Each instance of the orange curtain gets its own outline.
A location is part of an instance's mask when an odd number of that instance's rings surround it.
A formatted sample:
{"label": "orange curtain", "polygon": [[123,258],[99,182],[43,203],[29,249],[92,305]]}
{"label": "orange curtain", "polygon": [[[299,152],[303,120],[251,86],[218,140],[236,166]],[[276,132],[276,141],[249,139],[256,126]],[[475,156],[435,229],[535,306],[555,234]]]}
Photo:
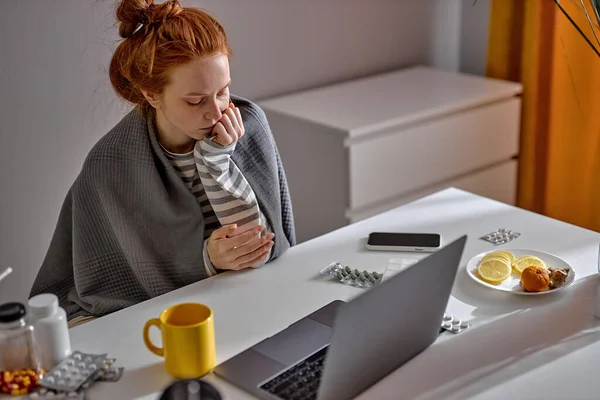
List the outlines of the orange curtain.
{"label": "orange curtain", "polygon": [[[593,230],[600,231],[600,58],[552,0],[492,0],[487,73],[492,77],[517,81],[523,84],[523,101],[519,166],[518,206]],[[579,0],[561,0],[561,5],[589,38],[594,41],[594,34]],[[596,34],[600,39],[600,28],[596,26]],[[593,18],[595,13],[589,8],[588,13]]]}

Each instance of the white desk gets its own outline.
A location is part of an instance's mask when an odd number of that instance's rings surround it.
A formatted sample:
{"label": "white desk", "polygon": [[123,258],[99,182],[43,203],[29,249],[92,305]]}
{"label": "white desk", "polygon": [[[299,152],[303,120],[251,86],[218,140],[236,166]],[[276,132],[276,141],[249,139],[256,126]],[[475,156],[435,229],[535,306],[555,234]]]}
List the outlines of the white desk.
{"label": "white desk", "polygon": [[[496,399],[517,398],[573,399],[596,398],[600,397],[600,330],[587,329],[596,325],[590,311],[600,279],[596,274],[600,234],[579,228],[454,189],[449,189],[294,247],[278,260],[259,270],[224,274],[189,286],[73,329],[71,334],[73,347],[86,352],[109,353],[127,370],[118,383],[99,383],[89,393],[89,399],[153,399],[171,380],[164,370],[162,361],[147,350],[142,342],[142,328],[146,320],[156,316],[168,305],[186,301],[203,302],[214,309],[217,343],[217,363],[221,362],[275,333],[319,307],[335,299],[349,300],[363,291],[320,277],[318,271],[334,259],[358,268],[383,271],[389,259],[402,257],[397,253],[369,252],[364,250],[364,243],[369,232],[376,230],[440,232],[447,243],[467,232],[469,238],[447,311],[471,321],[474,328],[459,335],[443,334],[434,345],[364,393],[360,399],[445,398]],[[527,297],[492,291],[471,280],[464,271],[464,265],[471,256],[495,247],[478,237],[498,228],[513,229],[523,234],[509,246],[542,250],[556,254],[567,260],[576,270],[577,282],[567,290],[547,296]],[[226,399],[247,399],[248,395],[214,376],[206,378],[216,385]]]}

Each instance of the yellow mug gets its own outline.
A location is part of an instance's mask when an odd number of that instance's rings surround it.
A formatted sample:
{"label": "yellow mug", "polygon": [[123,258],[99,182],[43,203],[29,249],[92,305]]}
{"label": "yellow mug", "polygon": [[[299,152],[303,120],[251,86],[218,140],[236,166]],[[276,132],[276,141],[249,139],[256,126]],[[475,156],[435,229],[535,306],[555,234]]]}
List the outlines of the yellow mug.
{"label": "yellow mug", "polygon": [[[163,311],[158,318],[153,318],[145,324],[143,334],[144,341],[149,350],[159,356],[164,357],[167,372],[174,377],[180,379],[189,379],[201,377],[209,372],[214,368],[216,361],[215,340],[213,314],[211,309],[205,305],[196,303],[184,303],[171,306]],[[159,328],[162,334],[163,348],[156,347],[149,337],[149,330],[152,325]]]}

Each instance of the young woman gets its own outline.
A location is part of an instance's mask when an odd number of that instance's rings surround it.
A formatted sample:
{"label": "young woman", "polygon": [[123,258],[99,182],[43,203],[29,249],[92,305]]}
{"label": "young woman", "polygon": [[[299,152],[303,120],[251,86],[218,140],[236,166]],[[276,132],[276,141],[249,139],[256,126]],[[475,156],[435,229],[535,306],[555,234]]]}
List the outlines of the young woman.
{"label": "young woman", "polygon": [[67,312],[71,325],[121,309],[211,276],[221,271],[258,267],[279,256],[295,242],[293,217],[285,175],[274,140],[263,111],[250,101],[230,94],[229,47],[224,29],[213,17],[196,8],[182,8],[178,0],[157,4],[150,0],[121,0],[116,11],[122,41],[114,53],[110,66],[110,79],[116,93],[136,107],[96,144],[87,157],[80,174],[67,194],[49,250],[32,288],[31,296],[45,292],[56,293]]}

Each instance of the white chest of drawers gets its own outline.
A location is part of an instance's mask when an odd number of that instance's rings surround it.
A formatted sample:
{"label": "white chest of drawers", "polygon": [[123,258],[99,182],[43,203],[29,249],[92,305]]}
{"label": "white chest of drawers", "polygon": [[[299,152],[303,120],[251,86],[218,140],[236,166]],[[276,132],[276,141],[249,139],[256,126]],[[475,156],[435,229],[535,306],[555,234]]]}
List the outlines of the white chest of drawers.
{"label": "white chest of drawers", "polygon": [[436,70],[426,67],[414,67],[372,77],[265,100],[260,103],[267,116],[278,146],[288,179],[294,210],[298,240],[304,241],[441,189],[453,186],[508,203],[515,202],[521,101],[519,97],[522,89],[520,84]]}

